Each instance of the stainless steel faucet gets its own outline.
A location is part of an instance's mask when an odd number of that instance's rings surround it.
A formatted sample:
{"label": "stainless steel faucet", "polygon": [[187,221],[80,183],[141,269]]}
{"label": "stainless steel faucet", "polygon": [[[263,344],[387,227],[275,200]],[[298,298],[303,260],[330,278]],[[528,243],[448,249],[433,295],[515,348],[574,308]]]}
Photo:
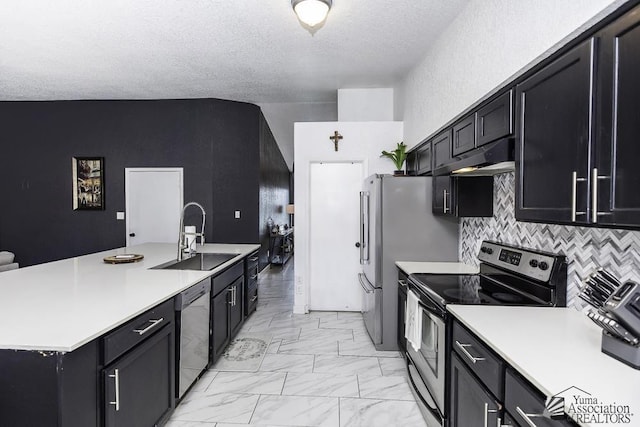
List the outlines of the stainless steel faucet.
{"label": "stainless steel faucet", "polygon": [[[203,246],[205,242],[205,234],[204,236],[206,214],[204,208],[199,203],[193,202],[185,204],[182,210],[180,219],[179,232],[178,246],[177,261],[182,261],[184,257],[184,250],[189,248],[186,237],[187,235],[191,236],[195,236],[194,241],[196,237],[200,237],[200,242]],[[185,210],[190,206],[196,206],[201,209],[202,215],[202,224],[200,232],[190,233],[186,233],[184,230],[184,220]]]}

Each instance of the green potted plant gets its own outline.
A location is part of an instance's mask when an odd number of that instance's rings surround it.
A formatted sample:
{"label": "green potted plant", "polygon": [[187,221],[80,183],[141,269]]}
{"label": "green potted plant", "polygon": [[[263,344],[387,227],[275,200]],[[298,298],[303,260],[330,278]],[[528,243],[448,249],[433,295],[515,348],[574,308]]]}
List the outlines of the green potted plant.
{"label": "green potted plant", "polygon": [[405,174],[402,168],[407,156],[406,151],[407,146],[402,142],[397,144],[396,149],[390,152],[383,150],[381,156],[387,157],[392,160],[396,168],[394,172],[394,176],[403,175]]}

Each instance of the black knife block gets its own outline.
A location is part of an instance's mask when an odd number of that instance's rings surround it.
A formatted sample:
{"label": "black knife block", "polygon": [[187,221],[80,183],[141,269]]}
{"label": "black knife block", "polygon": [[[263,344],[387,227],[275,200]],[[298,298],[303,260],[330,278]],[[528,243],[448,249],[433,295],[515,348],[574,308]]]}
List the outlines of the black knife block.
{"label": "black knife block", "polygon": [[640,346],[635,346],[617,338],[604,331],[603,330],[601,348],[602,352],[630,366],[635,369],[640,369]]}

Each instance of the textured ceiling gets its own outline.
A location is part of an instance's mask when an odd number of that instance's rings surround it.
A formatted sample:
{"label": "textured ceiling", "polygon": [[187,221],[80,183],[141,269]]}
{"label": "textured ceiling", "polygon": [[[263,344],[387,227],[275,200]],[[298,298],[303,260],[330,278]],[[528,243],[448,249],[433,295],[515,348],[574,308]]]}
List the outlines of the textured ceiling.
{"label": "textured ceiling", "polygon": [[325,25],[313,36],[300,25],[294,15],[288,0],[20,0],[0,2],[0,100],[197,98],[210,97],[258,103],[335,102],[337,89],[351,87],[387,87],[399,81],[424,55],[432,42],[470,0],[336,0]]}

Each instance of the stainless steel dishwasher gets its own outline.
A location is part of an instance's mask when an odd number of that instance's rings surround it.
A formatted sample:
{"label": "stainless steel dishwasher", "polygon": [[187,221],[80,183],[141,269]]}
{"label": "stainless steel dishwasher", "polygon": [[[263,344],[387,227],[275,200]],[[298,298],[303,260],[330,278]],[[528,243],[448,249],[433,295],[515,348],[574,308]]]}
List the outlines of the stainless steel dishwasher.
{"label": "stainless steel dishwasher", "polygon": [[176,375],[176,397],[180,399],[207,367],[209,356],[210,318],[210,303],[211,279],[206,279],[184,291],[176,297],[175,304],[177,328]]}

